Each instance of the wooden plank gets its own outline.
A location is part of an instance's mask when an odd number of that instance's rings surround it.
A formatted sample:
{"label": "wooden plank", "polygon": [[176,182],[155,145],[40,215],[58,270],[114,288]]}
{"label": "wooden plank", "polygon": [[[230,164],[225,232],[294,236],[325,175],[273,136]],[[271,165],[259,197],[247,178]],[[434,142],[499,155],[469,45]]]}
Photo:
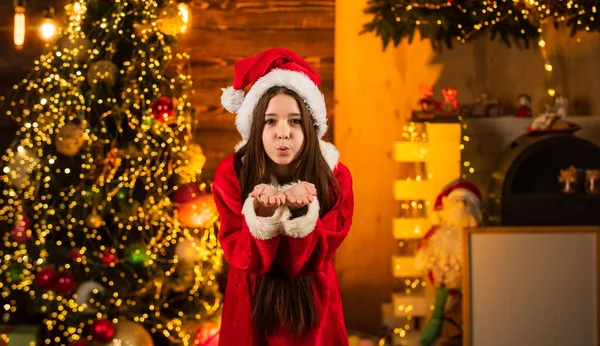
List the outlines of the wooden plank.
{"label": "wooden plank", "polygon": [[194,132],[193,141],[201,146],[204,154],[207,160],[202,175],[203,178],[213,178],[215,170],[220,161],[234,152],[234,146],[242,139],[235,129],[228,131],[220,131],[199,129]]}
{"label": "wooden plank", "polygon": [[324,57],[333,59],[334,53],[334,31],[327,29],[322,30],[296,31],[261,30],[257,31],[229,31],[225,33],[216,31],[194,30],[187,35],[185,41],[187,45],[186,49],[191,55],[193,61],[199,58],[211,58],[226,55],[236,60],[250,56],[273,47],[285,47],[294,51],[303,57]]}
{"label": "wooden plank", "polygon": [[235,10],[228,10],[208,9],[204,10],[202,5],[191,6],[192,11],[191,30],[203,29],[218,30],[259,30],[267,28],[280,30],[319,29],[334,29],[335,15],[333,8],[328,6],[319,7],[315,6],[309,7],[276,7],[251,9],[247,8],[242,8]]}

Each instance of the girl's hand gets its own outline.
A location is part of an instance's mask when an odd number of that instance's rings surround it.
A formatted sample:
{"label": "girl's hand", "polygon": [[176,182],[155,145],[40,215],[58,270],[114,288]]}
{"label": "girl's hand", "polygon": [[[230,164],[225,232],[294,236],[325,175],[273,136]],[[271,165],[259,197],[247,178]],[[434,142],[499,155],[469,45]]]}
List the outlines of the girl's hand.
{"label": "girl's hand", "polygon": [[269,207],[280,206],[284,205],[286,201],[286,197],[284,193],[275,189],[269,185],[265,184],[260,184],[255,186],[254,190],[250,193],[250,197],[254,197],[264,206]]}
{"label": "girl's hand", "polygon": [[284,191],[285,197],[285,204],[293,208],[297,208],[305,206],[311,203],[314,199],[317,194],[316,188],[313,184],[306,182],[300,182],[294,186]]}

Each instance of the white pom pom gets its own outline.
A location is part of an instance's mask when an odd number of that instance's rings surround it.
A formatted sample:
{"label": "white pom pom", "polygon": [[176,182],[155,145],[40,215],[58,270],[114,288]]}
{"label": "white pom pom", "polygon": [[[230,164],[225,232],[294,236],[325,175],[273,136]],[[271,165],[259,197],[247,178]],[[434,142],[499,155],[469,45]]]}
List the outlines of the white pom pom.
{"label": "white pom pom", "polygon": [[245,92],[242,90],[237,90],[230,86],[231,87],[223,88],[222,89],[223,92],[221,98],[221,102],[224,107],[228,112],[232,113],[236,113],[240,108],[244,100],[245,96]]}

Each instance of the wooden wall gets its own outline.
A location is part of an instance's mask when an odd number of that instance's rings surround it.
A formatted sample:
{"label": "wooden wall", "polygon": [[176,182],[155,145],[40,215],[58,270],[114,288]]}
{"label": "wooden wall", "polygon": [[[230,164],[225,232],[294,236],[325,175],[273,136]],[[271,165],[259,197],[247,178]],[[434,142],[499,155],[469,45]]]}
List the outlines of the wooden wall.
{"label": "wooden wall", "polygon": [[295,51],[313,65],[322,77],[321,89],[325,96],[328,111],[330,130],[325,139],[331,142],[333,137],[333,85],[335,0],[252,0],[218,1],[207,2],[198,0],[190,3],[192,10],[192,30],[185,37],[184,49],[190,53],[192,58],[192,74],[195,85],[195,93],[192,99],[197,112],[196,119],[195,141],[201,145],[207,158],[204,176],[211,177],[219,161],[233,152],[234,145],[241,139],[234,125],[235,115],[225,112],[220,103],[221,89],[231,85],[233,81],[233,67],[238,59],[254,55],[266,49],[274,47],[285,47]]}

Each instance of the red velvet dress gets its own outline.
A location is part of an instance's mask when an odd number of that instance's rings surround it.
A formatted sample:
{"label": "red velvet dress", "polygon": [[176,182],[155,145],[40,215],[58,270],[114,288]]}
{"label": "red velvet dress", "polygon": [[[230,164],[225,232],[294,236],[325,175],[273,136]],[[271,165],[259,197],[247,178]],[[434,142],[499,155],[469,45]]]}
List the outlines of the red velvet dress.
{"label": "red velvet dress", "polygon": [[[282,207],[271,217],[257,217],[254,207],[254,198],[248,198],[244,201],[240,200],[240,187],[234,171],[234,158],[232,154],[218,165],[213,184],[213,193],[221,221],[219,240],[230,267],[224,301],[219,346],[345,346],[349,343],[344,321],[338,278],[332,260],[335,253],[350,229],[354,205],[351,174],[345,165],[335,162],[333,172],[341,188],[341,194],[335,206],[323,217],[319,219],[319,204],[316,198],[309,206],[307,215],[291,219],[289,209]],[[252,330],[251,316],[255,279],[269,271],[276,260],[289,276],[309,276],[312,280],[319,325],[300,337],[294,337],[281,330],[269,337],[260,339]]]}

